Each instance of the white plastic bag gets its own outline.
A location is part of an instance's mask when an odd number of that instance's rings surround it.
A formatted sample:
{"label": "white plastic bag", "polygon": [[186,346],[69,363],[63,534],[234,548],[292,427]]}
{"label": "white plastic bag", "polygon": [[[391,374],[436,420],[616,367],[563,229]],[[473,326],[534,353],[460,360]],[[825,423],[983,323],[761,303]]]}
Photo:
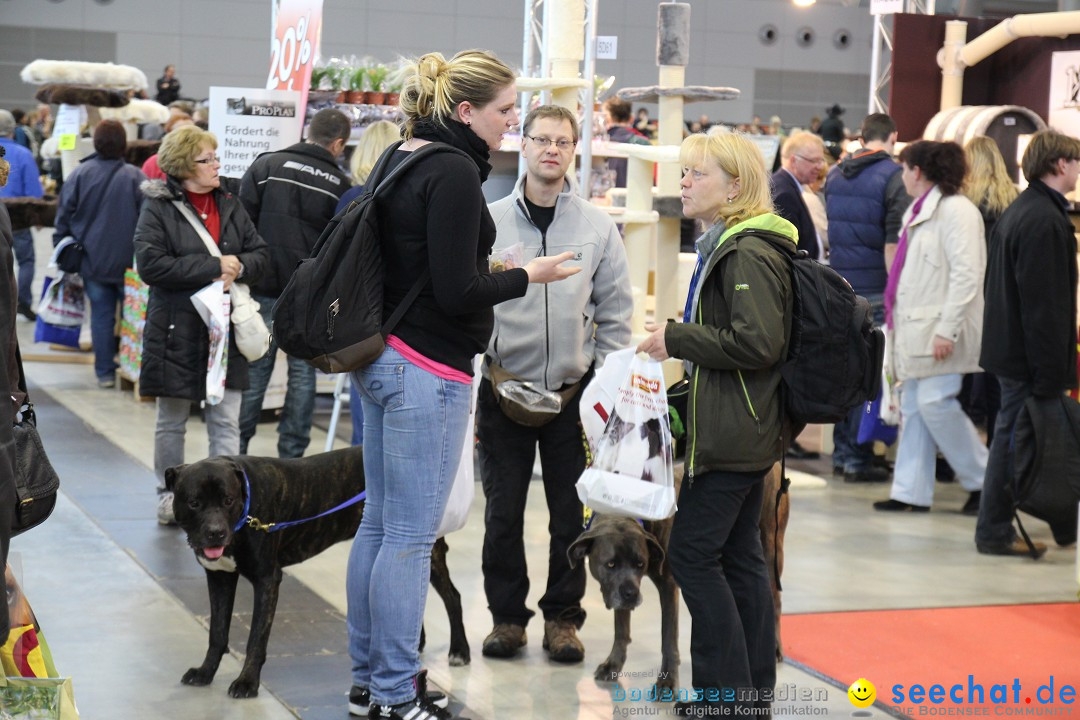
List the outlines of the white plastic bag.
{"label": "white plastic bag", "polygon": [[466,524],[475,493],[474,449],[475,431],[475,415],[478,389],[480,380],[482,355],[478,355],[474,360],[474,372],[469,417],[467,423],[462,454],[440,525],[436,537],[442,537],[463,528]]}
{"label": "white plastic bag", "polygon": [[224,398],[227,369],[230,322],[230,295],[224,291],[223,281],[215,281],[195,293],[190,299],[208,328],[210,342],[206,382],[206,404],[211,406],[219,404]]}
{"label": "white plastic bag", "polygon": [[626,349],[613,352],[607,355],[602,366],[597,370],[594,376],[582,392],[579,404],[579,410],[583,429],[591,451],[595,455],[598,444],[612,410],[620,387],[627,376],[628,371],[636,353],[635,349],[631,347]]}
{"label": "white plastic bag", "polygon": [[84,284],[80,275],[73,273],[60,273],[52,282],[47,284],[37,308],[37,313],[44,323],[60,326],[81,326],[86,312]]}
{"label": "white plastic bag", "polygon": [[[642,354],[634,354],[619,386],[610,414],[594,451],[592,466],[585,470],[576,486],[580,500],[595,511],[641,519],[660,520],[671,516],[676,508],[672,447],[665,386],[661,364]],[[613,353],[605,363],[604,369],[618,353]]]}

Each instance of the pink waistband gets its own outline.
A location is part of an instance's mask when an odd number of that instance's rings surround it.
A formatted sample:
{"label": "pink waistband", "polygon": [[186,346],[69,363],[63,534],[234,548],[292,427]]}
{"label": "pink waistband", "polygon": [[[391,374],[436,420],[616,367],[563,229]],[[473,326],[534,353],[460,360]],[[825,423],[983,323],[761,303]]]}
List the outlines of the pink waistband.
{"label": "pink waistband", "polygon": [[472,384],[472,378],[465,373],[449,366],[426,357],[414,350],[398,337],[391,334],[386,338],[386,345],[393,348],[412,364],[445,380],[467,384]]}

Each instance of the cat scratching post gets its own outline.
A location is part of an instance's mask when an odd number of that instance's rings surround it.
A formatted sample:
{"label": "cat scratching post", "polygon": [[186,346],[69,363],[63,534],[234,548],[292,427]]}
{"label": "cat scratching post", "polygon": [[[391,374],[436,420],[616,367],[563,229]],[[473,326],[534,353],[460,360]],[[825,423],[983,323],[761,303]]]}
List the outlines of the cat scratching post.
{"label": "cat scratching post", "polygon": [[[578,80],[580,75],[580,64],[584,58],[585,38],[585,0],[545,0],[545,10],[548,14],[544,24],[550,77],[559,80],[567,79]],[[578,109],[578,86],[560,86],[552,88],[552,103],[564,107],[576,113]]]}
{"label": "cat scratching post", "polygon": [[[636,290],[642,281],[646,287],[655,246],[654,315],[658,323],[681,316],[685,298],[685,289],[679,287],[678,258],[680,246],[681,195],[678,153],[683,137],[683,108],[685,102],[696,100],[722,100],[738,98],[739,90],[726,87],[685,86],[685,69],[689,61],[690,4],[685,2],[660,2],[658,10],[657,60],[659,68],[659,85],[618,90],[617,96],[631,102],[655,102],[659,104],[658,146],[653,148],[626,147],[629,156],[627,200],[628,215],[639,216],[653,210],[654,224],[644,226],[626,221],[626,243],[632,282]],[[634,172],[635,164],[646,161],[659,163],[656,198],[651,193],[652,170]],[[644,307],[638,307],[635,291],[635,310],[632,329],[635,334],[643,332]]]}
{"label": "cat scratching post", "polygon": [[[676,163],[660,163],[658,170],[658,200],[662,205],[656,236],[655,274],[654,278],[655,308],[654,312],[657,322],[677,316],[682,305],[679,300],[677,283],[680,242],[681,190],[679,186],[681,177],[680,166]],[[658,12],[657,60],[659,68],[659,84],[661,88],[682,88],[685,83],[685,69],[689,61],[690,19],[691,4],[683,2],[660,2]],[[661,145],[680,146],[683,138],[683,99],[681,95],[660,95],[659,100],[658,140]]]}

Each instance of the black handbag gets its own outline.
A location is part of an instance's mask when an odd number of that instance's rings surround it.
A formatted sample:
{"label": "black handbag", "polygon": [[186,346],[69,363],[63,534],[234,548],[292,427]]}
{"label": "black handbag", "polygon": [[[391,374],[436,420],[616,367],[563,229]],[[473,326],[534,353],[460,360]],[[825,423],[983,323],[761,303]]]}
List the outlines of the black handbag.
{"label": "black handbag", "polygon": [[82,243],[76,240],[72,243],[67,245],[57,254],[56,263],[59,269],[66,273],[79,273],[85,252],[85,249]]}
{"label": "black handbag", "polygon": [[36,427],[36,416],[26,390],[26,384],[20,351],[16,348],[19,371],[19,388],[26,396],[25,404],[21,411],[21,419],[12,427],[15,444],[15,484],[17,504],[12,518],[11,535],[13,537],[42,523],[49,517],[55,506],[57,492],[59,488],[59,478],[46,454]]}

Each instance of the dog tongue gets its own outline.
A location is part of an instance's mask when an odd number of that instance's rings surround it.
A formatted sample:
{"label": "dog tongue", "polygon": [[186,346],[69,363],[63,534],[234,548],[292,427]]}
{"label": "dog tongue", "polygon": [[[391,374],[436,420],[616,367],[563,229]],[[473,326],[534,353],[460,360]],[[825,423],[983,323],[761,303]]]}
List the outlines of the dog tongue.
{"label": "dog tongue", "polygon": [[204,554],[207,558],[211,560],[215,560],[219,558],[223,555],[224,547],[207,547],[203,549]]}

